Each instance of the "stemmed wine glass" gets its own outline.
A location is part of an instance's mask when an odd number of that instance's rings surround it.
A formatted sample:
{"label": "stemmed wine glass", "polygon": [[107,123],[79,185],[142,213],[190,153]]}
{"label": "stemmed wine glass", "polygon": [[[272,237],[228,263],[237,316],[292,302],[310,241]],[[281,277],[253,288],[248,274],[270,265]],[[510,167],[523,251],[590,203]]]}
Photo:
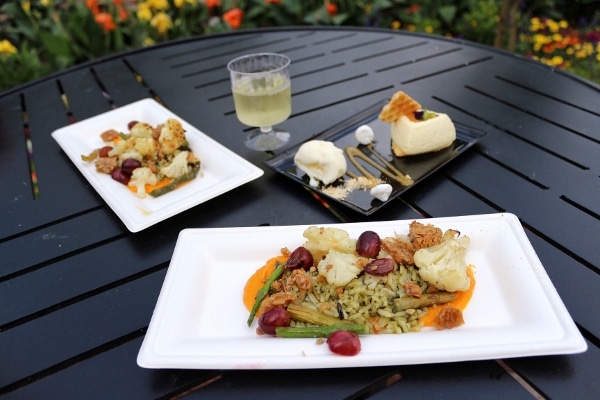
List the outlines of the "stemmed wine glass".
{"label": "stemmed wine glass", "polygon": [[241,56],[230,61],[227,65],[229,71],[236,114],[241,123],[253,127],[259,127],[247,135],[245,142],[246,146],[254,150],[265,151],[277,149],[286,144],[290,137],[290,133],[272,127],[286,120],[291,115],[291,85],[289,72],[290,60],[287,56],[273,53],[259,53]]}

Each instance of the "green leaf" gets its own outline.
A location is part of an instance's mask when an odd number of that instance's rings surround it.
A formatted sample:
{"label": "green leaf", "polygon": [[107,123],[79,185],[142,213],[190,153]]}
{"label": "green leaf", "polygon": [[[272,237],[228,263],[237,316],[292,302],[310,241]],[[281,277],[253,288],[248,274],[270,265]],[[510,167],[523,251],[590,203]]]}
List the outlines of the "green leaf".
{"label": "green leaf", "polygon": [[71,50],[69,42],[67,39],[61,36],[57,36],[45,31],[41,31],[39,34],[44,47],[49,53],[58,56],[71,56]]}
{"label": "green leaf", "polygon": [[246,11],[244,19],[247,20],[251,20],[259,17],[266,13],[267,10],[264,7],[260,6],[255,6],[253,7],[252,7]]}
{"label": "green leaf", "polygon": [[335,25],[342,25],[344,21],[346,21],[349,17],[349,15],[347,14],[338,14],[334,16],[333,15],[332,20]]}
{"label": "green leaf", "polygon": [[20,2],[9,2],[4,4],[0,7],[0,11],[7,14],[19,15],[25,15],[25,14],[20,5]]}
{"label": "green leaf", "polygon": [[457,9],[457,7],[453,5],[449,5],[447,6],[443,6],[438,9],[438,13],[440,17],[446,24],[450,25],[454,19],[456,15]]}

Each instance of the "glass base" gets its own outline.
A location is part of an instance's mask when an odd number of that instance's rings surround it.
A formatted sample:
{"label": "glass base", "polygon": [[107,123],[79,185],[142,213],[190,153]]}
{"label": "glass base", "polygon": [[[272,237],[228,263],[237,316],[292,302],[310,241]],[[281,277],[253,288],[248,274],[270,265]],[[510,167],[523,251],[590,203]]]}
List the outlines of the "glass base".
{"label": "glass base", "polygon": [[275,129],[268,132],[263,132],[258,129],[248,134],[245,141],[246,146],[251,149],[259,151],[266,151],[278,149],[283,146],[289,141],[290,135],[291,133]]}

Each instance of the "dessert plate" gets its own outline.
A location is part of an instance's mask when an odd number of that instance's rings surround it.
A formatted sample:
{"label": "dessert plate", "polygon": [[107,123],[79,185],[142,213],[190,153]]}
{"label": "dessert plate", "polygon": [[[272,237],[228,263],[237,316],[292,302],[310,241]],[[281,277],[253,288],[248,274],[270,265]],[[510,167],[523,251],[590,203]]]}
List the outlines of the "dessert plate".
{"label": "dessert plate", "polygon": [[[435,152],[419,155],[404,157],[396,157],[391,151],[390,124],[379,120],[378,116],[386,101],[375,105],[312,138],[311,140],[324,140],[332,142],[340,149],[354,147],[373,163],[359,160],[358,164],[376,177],[392,186],[392,193],[386,201],[381,201],[370,195],[370,190],[353,189],[345,198],[329,194],[322,185],[318,187],[309,186],[309,177],[294,164],[294,157],[302,143],[264,162],[268,167],[330,199],[346,206],[362,214],[370,215],[391,201],[464,152],[484,137],[486,132],[455,123],[457,137],[454,143],[448,148]],[[355,136],[355,130],[362,125],[368,125],[373,129],[375,136],[375,142],[370,146],[360,145]],[[382,170],[394,174],[394,170],[384,164],[387,163],[397,170],[412,178],[413,184],[405,186],[387,176]],[[348,172],[359,176],[363,175],[350,161],[346,154]],[[342,179],[329,186],[343,186]],[[381,169],[374,167],[372,163],[379,165]],[[350,178],[347,174],[343,179],[346,180]]]}
{"label": "dessert plate", "polygon": [[[222,194],[263,175],[264,171],[245,160],[209,137],[152,99],[144,99],[54,131],[52,135],[73,163],[131,232],[140,231],[161,221]],[[195,179],[171,192],[158,197],[139,198],[124,185],[113,180],[110,175],[97,172],[93,163],[83,161],[80,155],[86,155],[103,146],[100,134],[109,129],[126,131],[129,121],[141,121],[156,125],[164,122],[169,118],[174,118],[180,121],[186,131],[186,137],[193,152],[201,161],[201,169]]]}
{"label": "dessert plate", "polygon": [[[303,233],[307,226],[285,226],[197,229],[181,230],[150,324],[137,358],[138,366],[149,368],[221,369],[303,369],[435,363],[584,352],[588,346],[571,318],[531,245],[517,217],[511,214],[489,214],[472,216],[428,219],[421,222],[434,224],[443,230],[456,229],[471,239],[465,261],[473,265],[476,284],[472,298],[464,313],[465,324],[450,330],[423,329],[420,333],[361,335],[362,349],[358,355],[351,357],[335,355],[315,339],[286,339],[256,334],[256,320],[250,329],[246,323],[249,313],[242,302],[243,290],[248,278],[269,259],[280,254],[281,247],[293,249],[304,243]],[[407,233],[409,221],[375,222],[326,225],[346,230],[355,239],[365,230],[372,230],[383,236]]]}

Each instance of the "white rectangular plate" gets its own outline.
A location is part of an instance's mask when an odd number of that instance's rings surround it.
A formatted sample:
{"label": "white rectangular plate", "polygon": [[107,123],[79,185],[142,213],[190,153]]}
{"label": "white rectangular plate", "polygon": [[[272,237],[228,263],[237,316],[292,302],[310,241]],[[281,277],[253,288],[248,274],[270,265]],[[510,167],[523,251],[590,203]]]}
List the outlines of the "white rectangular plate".
{"label": "white rectangular plate", "polygon": [[[76,167],[123,222],[130,231],[137,232],[188,209],[211,199],[263,175],[264,171],[245,160],[209,137],[152,99],[144,99],[56,130],[51,134]],[[86,155],[103,146],[100,136],[102,132],[111,129],[123,132],[127,130],[127,124],[131,121],[141,121],[156,125],[164,122],[169,118],[174,118],[180,121],[186,131],[186,137],[192,150],[201,161],[201,169],[196,178],[185,185],[160,197],[139,198],[125,186],[113,180],[109,175],[96,172],[94,164],[82,161],[81,155]]]}
{"label": "white rectangular plate", "polygon": [[[303,232],[307,226],[201,229],[188,229],[181,232],[150,324],[137,359],[139,366],[151,368],[228,369],[302,369],[435,363],[584,352],[587,345],[572,320],[526,236],[517,217],[511,214],[492,214],[474,216],[428,219],[421,222],[434,224],[444,230],[452,228],[471,238],[466,261],[475,266],[476,285],[472,299],[464,313],[465,324],[454,329],[438,331],[430,327],[416,333],[371,335],[361,336],[362,350],[358,355],[351,357],[333,355],[326,344],[319,345],[315,339],[286,339],[256,335],[256,321],[251,329],[246,324],[248,313],[242,302],[243,288],[250,275],[270,258],[279,254],[283,246],[292,250],[304,243]],[[347,230],[354,239],[365,230],[374,230],[382,237],[408,233],[409,220],[330,225]]]}

